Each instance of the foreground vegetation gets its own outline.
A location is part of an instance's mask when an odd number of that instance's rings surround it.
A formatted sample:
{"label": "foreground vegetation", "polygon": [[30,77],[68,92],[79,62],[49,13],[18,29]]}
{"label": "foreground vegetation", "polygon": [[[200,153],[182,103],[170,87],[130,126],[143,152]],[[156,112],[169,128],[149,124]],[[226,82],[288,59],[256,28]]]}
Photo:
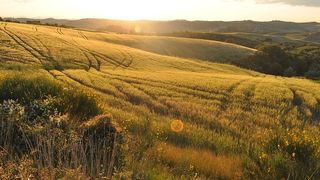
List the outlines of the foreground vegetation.
{"label": "foreground vegetation", "polygon": [[89,177],[96,178],[111,177],[115,167],[119,167],[121,158],[119,153],[120,137],[116,138],[118,131],[111,123],[111,117],[106,115],[102,116],[96,116],[103,112],[94,98],[85,94],[79,93],[73,89],[63,89],[60,84],[52,80],[35,78],[27,79],[22,79],[19,77],[5,79],[1,84],[1,92],[0,117],[1,123],[0,127],[1,135],[0,144],[1,148],[0,159],[0,175],[1,179],[26,179],[30,178],[41,179],[56,179],[64,177]]}
{"label": "foreground vegetation", "polygon": [[[22,82],[28,84],[21,90],[30,90],[30,86],[37,88],[27,93],[21,93],[18,88],[16,93],[11,93],[14,88],[1,89],[1,107],[11,105],[17,109],[27,109],[26,114],[30,114],[30,103],[46,104],[48,95],[43,98],[28,96],[38,89],[52,86],[47,81],[61,84],[62,89],[47,93],[59,102],[53,107],[62,115],[68,115],[62,130],[55,124],[45,118],[30,124],[25,118],[19,121],[32,129],[27,137],[32,140],[35,134],[59,130],[68,141],[77,142],[70,140],[71,134],[82,137],[88,130],[92,136],[90,125],[94,130],[94,137],[101,138],[100,130],[105,125],[96,122],[100,114],[109,114],[105,117],[107,122],[121,127],[121,139],[120,157],[116,157],[119,165],[115,162],[112,174],[115,179],[123,178],[146,179],[242,179],[320,179],[320,138],[319,123],[320,105],[320,84],[308,80],[267,75],[229,65],[217,64],[205,61],[161,55],[121,43],[112,43],[108,40],[104,41],[105,36],[113,36],[113,34],[94,33],[49,27],[37,27],[29,25],[3,24],[0,33],[0,57],[2,61],[0,73],[1,87],[15,87]],[[22,177],[26,177],[33,173],[29,171],[30,164],[34,165],[35,171],[45,172],[36,160],[43,156],[31,153],[27,147],[25,153],[18,152],[17,158],[5,157],[0,173],[7,174],[9,164],[15,167]],[[69,172],[93,176],[80,162],[89,155],[80,154],[78,164],[61,163],[65,166],[58,166],[58,163],[44,167],[56,167],[59,177],[68,176]],[[76,145],[57,151],[68,155],[78,149]],[[17,149],[12,141],[4,141],[11,142],[8,146],[0,145],[3,149]],[[25,77],[30,80],[13,79],[7,78],[14,76]],[[36,82],[32,77],[49,79]],[[114,35],[120,42],[122,35]],[[12,122],[2,118],[1,123]],[[9,137],[18,138],[11,133]],[[40,127],[39,132],[33,129]],[[23,158],[28,154],[31,158]],[[97,165],[93,172],[97,172]]]}

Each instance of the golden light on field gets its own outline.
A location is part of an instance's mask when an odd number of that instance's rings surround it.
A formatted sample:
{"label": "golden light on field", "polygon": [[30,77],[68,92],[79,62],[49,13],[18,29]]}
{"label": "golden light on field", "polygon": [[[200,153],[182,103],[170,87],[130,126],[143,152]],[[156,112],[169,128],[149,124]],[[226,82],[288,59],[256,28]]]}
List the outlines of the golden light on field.
{"label": "golden light on field", "polygon": [[174,120],[172,121],[170,126],[172,131],[177,132],[182,132],[184,128],[184,123],[180,120]]}

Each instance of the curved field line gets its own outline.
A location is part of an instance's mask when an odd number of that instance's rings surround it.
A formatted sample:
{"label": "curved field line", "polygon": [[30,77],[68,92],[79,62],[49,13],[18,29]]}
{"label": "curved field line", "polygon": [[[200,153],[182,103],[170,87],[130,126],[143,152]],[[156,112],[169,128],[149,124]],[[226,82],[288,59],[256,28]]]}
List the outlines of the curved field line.
{"label": "curved field line", "polygon": [[[57,63],[59,63],[54,57],[52,54],[52,53],[49,47],[43,43],[43,42],[40,37],[36,38],[37,37],[33,37],[32,39],[38,41],[41,45],[42,46],[45,48],[48,54],[49,55],[41,54],[49,60],[54,61]],[[76,60],[73,61],[75,64],[83,66],[84,64],[84,66],[89,66],[89,69],[90,69],[92,63],[88,58],[88,61],[89,65],[87,65],[87,64],[80,61],[76,61]],[[40,32],[40,33],[45,35],[45,34]]]}
{"label": "curved field line", "polygon": [[[123,56],[124,57],[121,63],[123,65],[127,68],[129,68],[133,62],[133,57],[128,51],[124,50],[119,50],[119,51]],[[125,65],[126,61],[128,61],[127,65],[126,63]]]}
{"label": "curved field line", "polygon": [[117,97],[116,94],[115,94],[111,91],[109,91],[105,89],[93,86],[85,83],[80,80],[77,79],[69,75],[62,71],[58,71],[60,72],[66,76],[68,78],[84,86],[95,90],[101,93],[111,95],[115,97]]}
{"label": "curved field line", "polygon": [[38,64],[38,63],[34,61],[30,61],[21,59],[19,60],[11,58],[3,57],[2,58],[1,56],[0,61],[9,62],[15,62],[25,64]]}
{"label": "curved field line", "polygon": [[60,35],[61,35],[58,29],[59,28],[56,28],[56,32]]}
{"label": "curved field line", "polygon": [[[92,62],[87,53],[83,51],[80,51],[83,53],[87,60],[89,64],[88,66],[88,70],[90,70],[93,66]],[[97,67],[96,66],[97,70],[101,68]]]}
{"label": "curved field line", "polygon": [[59,28],[60,34],[63,35],[64,35],[64,34],[61,28]]}
{"label": "curved field line", "polygon": [[244,79],[237,82],[231,85],[227,90],[226,97],[222,102],[220,109],[221,108],[220,114],[221,113],[222,113],[228,109],[228,105],[232,102],[232,94],[235,90],[238,87],[242,84],[248,81],[249,80],[251,79],[249,77],[248,79]]}
{"label": "curved field line", "polygon": [[74,42],[77,43],[72,45],[76,47],[79,49],[81,49],[87,52],[93,56],[96,60],[99,65],[99,69],[100,69],[101,63],[102,62],[97,59],[100,59],[115,66],[116,67],[122,67],[120,66],[126,67],[124,66],[123,65],[123,64],[112,58],[104,54],[91,50],[90,50],[87,48],[81,45],[77,42],[76,41]]}
{"label": "curved field line", "polygon": [[[130,53],[117,49],[123,56],[124,57],[121,62],[118,61],[114,59],[109,56],[99,52],[93,50],[89,50],[89,49],[81,45],[76,41],[73,39],[74,43],[75,42],[74,46],[75,46],[80,49],[80,48],[83,49],[89,53],[97,59],[98,58],[99,58],[108,63],[110,63],[114,65],[115,67],[115,69],[119,67],[125,68],[129,68],[129,67],[132,63],[133,59]],[[127,59],[128,56],[129,58],[129,63],[127,64],[125,64],[125,62]],[[79,33],[84,35],[84,34],[79,31]],[[101,65],[101,62],[97,62],[100,63]],[[87,38],[85,37],[84,37],[85,39]],[[107,60],[108,59],[110,60]]]}
{"label": "curved field line", "polygon": [[[319,102],[315,96],[311,93],[306,91],[302,91],[302,92],[310,94],[314,98],[317,100],[317,107],[315,109],[311,108],[304,104],[303,99],[303,98],[299,96],[296,92],[296,91],[298,91],[293,88],[289,86],[291,85],[286,84],[287,86],[293,94],[292,107],[293,108],[289,109],[287,113],[291,110],[295,108],[293,107],[297,107],[298,110],[300,115],[304,116],[301,118],[304,119],[304,117],[308,117],[306,116],[306,112],[302,109],[305,107],[312,111],[312,115],[311,119],[314,120],[318,120],[319,116],[318,113],[319,109],[318,109],[320,106]],[[300,89],[299,90],[300,92]]]}
{"label": "curved field line", "polygon": [[6,26],[3,29],[1,28],[2,31],[6,33],[10,38],[11,36],[11,39],[27,51],[41,63],[39,64],[43,64],[43,61],[47,60],[39,53],[39,52],[29,45],[19,37],[15,34],[8,30]]}
{"label": "curved field line", "polygon": [[[50,61],[53,61],[59,64],[59,61],[56,60],[52,54],[51,50],[50,49],[47,45],[45,45],[41,39],[42,38],[31,38],[34,40],[38,41],[41,45],[42,46],[45,48],[48,54],[48,55],[41,54],[44,56]],[[87,64],[81,61],[74,60],[73,62],[76,64],[81,65],[83,65],[87,66]],[[89,63],[90,65],[90,62]]]}
{"label": "curved field line", "polygon": [[92,62],[88,55],[89,53],[93,58],[95,62],[96,60],[97,66],[95,69],[99,71],[100,71],[101,65],[101,61],[92,53],[87,49],[83,47],[77,42],[73,39],[71,40],[73,40],[75,44],[71,43],[70,44],[78,49],[84,54],[91,65],[92,67]]}
{"label": "curved field line", "polygon": [[244,93],[245,97],[244,95],[243,103],[241,103],[241,108],[245,111],[250,111],[252,107],[253,105],[254,107],[254,103],[252,103],[251,98],[252,100],[252,96],[253,98],[255,94],[255,90],[257,86],[260,83],[258,82],[253,82],[253,84],[250,84]]}
{"label": "curved field line", "polygon": [[32,26],[32,30],[37,32],[38,31],[37,26]]}
{"label": "curved field line", "polygon": [[180,84],[176,84],[172,82],[168,82],[160,80],[144,79],[146,78],[135,77],[124,75],[115,74],[109,73],[105,71],[99,71],[102,73],[108,76],[110,76],[114,78],[123,78],[127,79],[127,81],[140,83],[142,83],[138,81],[143,81],[151,83],[155,83],[172,86],[179,88],[183,88],[195,91],[204,92],[202,93],[206,93],[225,94],[218,91],[212,89],[212,91],[208,90],[205,90],[198,87],[192,87]]}
{"label": "curved field line", "polygon": [[[178,92],[186,95],[190,95],[190,96],[202,98],[214,100],[221,101],[221,99],[210,96],[213,92],[204,91],[198,90],[193,89],[193,88],[177,85],[170,83],[165,83],[158,81],[154,81],[142,80],[146,82],[142,82],[141,83],[141,79],[124,79],[120,77],[115,77],[107,73],[99,71],[107,77],[109,75],[108,79],[109,78],[111,78],[119,80],[130,84],[134,83],[136,84],[149,85],[155,87],[157,87],[170,90],[174,92]],[[217,94],[219,93],[215,93],[213,94]],[[224,94],[220,94],[218,95],[222,95]]]}
{"label": "curved field line", "polygon": [[64,33],[63,33],[61,28],[57,27],[56,30],[56,32],[60,35],[64,35]]}
{"label": "curved field line", "polygon": [[[60,40],[61,41],[66,44],[74,47],[78,49],[83,52],[89,53],[93,58],[94,56],[95,61],[96,61],[98,66],[97,69],[98,70],[100,70],[101,62],[97,57],[98,57],[95,53],[86,48],[85,48],[80,45],[74,40],[73,41],[77,44],[74,44],[63,39],[59,38]],[[109,63],[114,64],[112,65],[116,65],[116,63],[111,62],[102,58],[100,59],[102,59]]]}
{"label": "curved field line", "polygon": [[82,51],[84,51],[88,53],[94,57],[97,62],[98,66],[97,70],[100,70],[101,62],[99,59],[101,59],[101,60],[111,64],[116,67],[121,67],[126,68],[126,66],[116,60],[112,58],[107,55],[98,52],[93,50],[89,50],[89,49],[84,47],[74,40],[75,44],[67,41],[63,39],[59,38],[62,42],[68,45],[70,45]]}
{"label": "curved field line", "polygon": [[[156,95],[153,95],[148,92],[144,89],[138,86],[140,85],[138,84],[126,82],[124,80],[124,84],[125,83],[131,87],[136,89],[142,92],[152,99],[154,101],[162,105],[167,108],[165,110],[161,110],[157,109],[157,107],[151,103],[140,103],[137,105],[144,104],[142,105],[147,105],[146,107],[151,110],[161,115],[170,115],[171,111],[170,112],[170,107],[166,104],[160,101]],[[215,127],[217,126],[216,122],[215,124],[210,124],[210,122],[205,120],[203,121],[197,121],[197,125],[209,130],[215,130],[219,129],[219,130],[229,134],[230,135],[236,138],[238,138],[240,135],[237,133],[225,127],[219,126],[219,128]],[[129,96],[127,94],[124,90],[120,90],[120,89],[113,85],[115,87],[121,92],[127,96]],[[194,95],[196,94],[192,94],[182,93],[193,97],[202,98]],[[217,99],[208,98],[208,100],[215,100]],[[164,87],[160,87],[161,89],[165,89],[168,90]],[[146,85],[149,86],[153,86],[151,85]],[[171,91],[174,92],[178,92],[176,91]],[[131,103],[133,102],[128,101]]]}
{"label": "curved field line", "polygon": [[81,37],[86,40],[88,40],[87,36],[81,31],[78,31],[78,33],[80,36]]}

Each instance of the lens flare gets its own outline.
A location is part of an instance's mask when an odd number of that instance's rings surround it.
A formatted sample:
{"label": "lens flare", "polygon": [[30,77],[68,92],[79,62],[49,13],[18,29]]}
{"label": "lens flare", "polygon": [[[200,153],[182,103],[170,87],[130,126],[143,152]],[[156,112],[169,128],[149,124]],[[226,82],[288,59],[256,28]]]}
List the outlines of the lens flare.
{"label": "lens flare", "polygon": [[174,120],[172,121],[170,127],[171,125],[171,130],[175,132],[182,132],[184,128],[184,123],[180,120]]}

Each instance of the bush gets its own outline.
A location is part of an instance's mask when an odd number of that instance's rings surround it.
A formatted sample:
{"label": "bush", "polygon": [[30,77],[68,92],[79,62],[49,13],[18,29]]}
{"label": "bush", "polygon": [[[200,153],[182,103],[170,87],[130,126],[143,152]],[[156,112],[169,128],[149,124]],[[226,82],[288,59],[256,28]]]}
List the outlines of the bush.
{"label": "bush", "polygon": [[284,76],[291,77],[296,76],[297,73],[296,72],[292,67],[290,67],[286,69],[283,74]]}
{"label": "bush", "polygon": [[309,71],[305,73],[305,76],[310,79],[320,79],[320,71]]}
{"label": "bush", "polygon": [[17,77],[10,78],[5,80],[0,86],[0,100],[8,100],[10,99],[18,101],[23,104],[27,104],[35,100],[39,99],[43,99],[50,95],[56,97],[62,94],[63,90],[62,86],[59,84],[51,80],[49,80],[45,78],[36,78],[30,79],[22,78],[17,76]]}
{"label": "bush", "polygon": [[103,112],[97,101],[95,97],[86,93],[78,91],[72,88],[70,89],[65,88],[60,84],[52,80],[45,78],[33,78],[29,79],[18,77],[14,77],[5,80],[0,86],[0,101],[10,100],[14,100],[24,105],[28,108],[29,112],[36,113],[30,116],[35,119],[38,114],[44,115],[43,114],[44,109],[41,108],[45,105],[47,107],[51,106],[50,112],[54,110],[52,109],[56,109],[60,114],[68,114],[72,119],[85,120],[95,116]]}
{"label": "bush", "polygon": [[54,70],[63,71],[64,69],[62,65],[58,63],[54,62],[55,63],[50,62],[52,63],[47,63],[43,65],[45,70],[50,71],[50,70]]}
{"label": "bush", "polygon": [[[1,97],[0,108],[0,179],[4,177],[11,180],[15,177],[22,177],[40,179],[59,179],[72,174],[82,174],[82,177],[88,176],[94,179],[110,178],[115,167],[120,167],[122,163],[120,155],[120,148],[119,143],[122,143],[122,139],[117,128],[111,122],[111,116],[98,116],[102,111],[94,97],[82,92],[76,91],[73,89],[66,89],[60,84],[52,80],[41,78],[33,78],[29,79],[14,77],[5,80],[0,86],[0,93]],[[25,164],[28,161],[28,166],[23,168],[29,171],[21,171],[21,165]],[[12,171],[7,171],[1,167],[11,166]],[[1,156],[2,150],[6,153],[6,156]],[[70,120],[81,120],[76,123]],[[89,120],[89,118],[96,116],[96,118]],[[75,172],[70,174],[65,172]]]}
{"label": "bush", "polygon": [[317,171],[318,167],[320,166],[319,162],[320,158],[320,139],[314,131],[305,129],[292,128],[294,129],[279,130],[275,130],[270,138],[264,143],[265,147],[259,158],[260,158],[261,165],[265,166],[264,173],[268,173],[276,179],[286,178],[290,176],[293,179],[303,179],[312,175],[313,175],[315,179],[319,179],[320,175]]}

